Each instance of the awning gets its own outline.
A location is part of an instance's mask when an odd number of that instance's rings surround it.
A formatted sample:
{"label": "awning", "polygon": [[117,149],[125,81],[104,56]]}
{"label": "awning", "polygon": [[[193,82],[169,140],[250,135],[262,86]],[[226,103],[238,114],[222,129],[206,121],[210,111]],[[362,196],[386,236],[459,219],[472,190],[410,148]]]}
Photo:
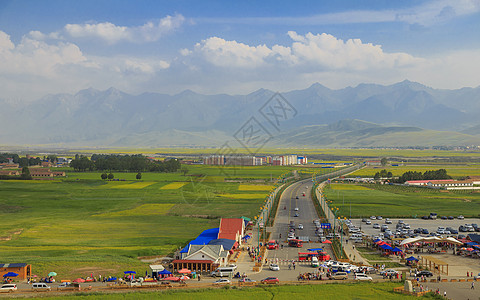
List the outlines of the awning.
{"label": "awning", "polygon": [[306,250],[313,252],[319,251],[323,251],[323,249],[321,248],[313,248],[309,249]]}
{"label": "awning", "polygon": [[408,261],[418,261],[418,259],[413,256],[411,256],[405,259]]}
{"label": "awning", "polygon": [[394,248],[390,251],[395,252],[402,252],[402,250],[397,247]]}
{"label": "awning", "polygon": [[171,272],[165,269],[157,273],[162,275],[166,275],[173,274]]}

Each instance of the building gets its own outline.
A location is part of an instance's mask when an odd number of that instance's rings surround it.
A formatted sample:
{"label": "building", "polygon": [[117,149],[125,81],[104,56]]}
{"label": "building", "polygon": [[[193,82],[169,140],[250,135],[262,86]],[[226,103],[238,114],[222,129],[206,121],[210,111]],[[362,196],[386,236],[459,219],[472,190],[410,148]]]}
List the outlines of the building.
{"label": "building", "polygon": [[214,271],[217,267],[226,265],[228,261],[229,251],[226,251],[223,247],[223,245],[194,245],[190,244],[185,258],[181,259],[174,260],[172,263],[173,267],[173,271],[177,271],[181,269],[186,268],[191,271],[200,272],[209,272]]}
{"label": "building", "polygon": [[0,277],[3,278],[3,275],[9,272],[13,272],[18,274],[17,278],[15,279],[22,280],[26,280],[28,276],[29,278],[31,275],[31,265],[24,263],[7,263],[3,264],[0,264]]}
{"label": "building", "polygon": [[308,164],[307,156],[299,156],[292,154],[291,155],[269,156],[246,156],[238,155],[232,156],[216,155],[208,156],[203,159],[204,164],[209,165],[232,165],[255,166],[264,165],[269,164],[282,166],[300,164]]}
{"label": "building", "polygon": [[13,163],[13,162],[11,163],[0,163],[0,169],[17,169],[19,168],[19,164]]}
{"label": "building", "polygon": [[476,185],[480,185],[480,176],[469,176],[465,179],[470,180],[472,180],[473,184]]}
{"label": "building", "polygon": [[19,176],[20,174],[21,173],[17,170],[0,170],[0,175],[9,176]]}
{"label": "building", "polygon": [[371,161],[367,161],[364,163],[368,166],[381,166],[382,164],[381,165],[381,160],[369,160]]}
{"label": "building", "polygon": [[473,182],[475,181],[471,180],[459,180],[448,179],[444,180],[418,180],[406,181],[405,183],[406,185],[421,186],[429,187],[434,188],[439,188],[460,187],[473,187],[474,183]]}
{"label": "building", "polygon": [[33,179],[34,178],[46,178],[61,177],[65,177],[66,175],[67,174],[63,171],[57,171],[53,172],[48,168],[30,168],[30,173]]}
{"label": "building", "polygon": [[234,240],[240,244],[241,244],[245,229],[245,223],[243,219],[239,218],[222,218],[220,222],[220,224],[218,236],[219,239],[227,239]]}

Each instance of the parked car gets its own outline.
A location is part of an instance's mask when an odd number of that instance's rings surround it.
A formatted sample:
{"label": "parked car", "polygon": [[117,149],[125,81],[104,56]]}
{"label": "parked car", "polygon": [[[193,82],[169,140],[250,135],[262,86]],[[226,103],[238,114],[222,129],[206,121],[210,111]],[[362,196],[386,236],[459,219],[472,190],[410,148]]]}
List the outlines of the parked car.
{"label": "parked car", "polygon": [[49,286],[45,283],[33,283],[32,286],[32,290],[36,292],[39,291],[51,291],[51,287]]}
{"label": "parked car", "polygon": [[299,211],[299,208],[297,207],[294,208],[295,211]]}
{"label": "parked car", "polygon": [[376,224],[373,224],[373,228],[378,229],[380,228],[380,225],[378,223],[374,223]]}
{"label": "parked car", "polygon": [[247,278],[243,278],[238,281],[238,282],[247,283],[252,283],[256,282],[256,281],[252,279],[245,277]]}
{"label": "parked car", "polygon": [[275,264],[270,264],[269,267],[270,270],[275,271],[280,271],[279,265]]}
{"label": "parked car", "polygon": [[279,279],[275,277],[268,277],[266,278],[261,280],[261,283],[266,284],[277,284],[279,283]]}
{"label": "parked car", "polygon": [[395,275],[399,273],[395,270],[391,269],[387,269],[385,270],[381,272],[380,271],[380,275],[390,276],[391,275]]}
{"label": "parked car", "polygon": [[372,220],[376,220],[376,217],[375,216],[371,216],[370,219]]}
{"label": "parked car", "polygon": [[377,216],[376,219],[378,220],[382,220],[382,216]]}
{"label": "parked car", "polygon": [[339,271],[341,272],[336,272],[332,274],[330,278],[334,280],[344,280],[348,279],[348,274],[345,272],[343,272]]}
{"label": "parked car", "polygon": [[15,284],[5,284],[0,287],[0,292],[5,293],[9,293],[17,291],[17,285]]}
{"label": "parked car", "polygon": [[297,213],[295,213],[294,217],[299,217],[299,214]]}
{"label": "parked car", "polygon": [[425,215],[421,217],[421,218],[425,220],[429,219],[429,217]]}
{"label": "parked car", "polygon": [[373,223],[369,220],[367,220],[366,223],[366,225],[370,225]]}
{"label": "parked car", "polygon": [[385,219],[385,224],[392,224],[392,221],[388,218]]}
{"label": "parked car", "polygon": [[429,233],[428,229],[424,229],[426,228],[422,229],[422,232],[420,233],[425,234],[429,234]]}
{"label": "parked car", "polygon": [[464,220],[464,216],[463,215],[459,215],[457,218],[457,219],[462,220]]}
{"label": "parked car", "polygon": [[450,232],[452,234],[458,234],[458,230],[455,229],[451,227],[447,227],[446,230]]}
{"label": "parked car", "polygon": [[429,271],[425,270],[418,272],[414,275],[417,277],[422,277],[420,276],[429,277],[433,276],[433,273]]}
{"label": "parked car", "polygon": [[364,218],[363,217],[362,222],[367,222],[367,220],[368,219]]}
{"label": "parked car", "polygon": [[303,230],[304,228],[303,224],[299,224],[298,227],[298,229]]}
{"label": "parked car", "polygon": [[447,216],[441,216],[441,220],[447,220],[448,219]]}
{"label": "parked car", "polygon": [[221,278],[223,279],[219,279],[215,281],[214,282],[215,285],[218,285],[231,284],[231,281],[229,279]]}
{"label": "parked car", "polygon": [[355,275],[354,279],[357,280],[363,280],[372,281],[373,279],[373,278],[363,273],[355,273]]}
{"label": "parked car", "polygon": [[448,220],[453,220],[455,218],[452,216],[448,216]]}

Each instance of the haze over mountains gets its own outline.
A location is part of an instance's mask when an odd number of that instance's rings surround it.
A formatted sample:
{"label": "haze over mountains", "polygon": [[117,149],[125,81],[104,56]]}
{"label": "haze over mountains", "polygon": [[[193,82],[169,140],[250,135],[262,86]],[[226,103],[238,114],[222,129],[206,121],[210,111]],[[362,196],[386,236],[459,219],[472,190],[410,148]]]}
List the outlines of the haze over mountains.
{"label": "haze over mountains", "polygon": [[[175,95],[149,93],[130,95],[113,88],[103,91],[89,89],[83,90],[74,95],[66,94],[49,95],[31,103],[23,104],[0,100],[0,143],[6,145],[27,145],[98,146],[150,147],[195,145],[202,146],[218,146],[231,139],[233,134],[251,117],[259,115],[258,109],[274,95],[273,91],[261,89],[247,95],[202,95],[188,90]],[[281,93],[297,111],[297,115],[283,124],[282,129],[270,142],[271,146],[308,147],[369,146],[455,146],[480,144],[480,87],[455,90],[440,90],[430,88],[415,82],[405,81],[388,86],[367,84],[336,90],[332,90],[320,84],[315,84],[306,89]]]}

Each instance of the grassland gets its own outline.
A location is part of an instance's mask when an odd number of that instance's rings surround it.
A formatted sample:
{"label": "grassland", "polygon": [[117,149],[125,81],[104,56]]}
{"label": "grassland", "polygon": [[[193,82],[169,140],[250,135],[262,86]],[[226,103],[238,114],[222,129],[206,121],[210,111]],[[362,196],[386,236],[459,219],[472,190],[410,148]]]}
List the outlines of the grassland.
{"label": "grassland", "polygon": [[260,299],[290,299],[294,298],[299,299],[317,299],[321,294],[321,298],[326,299],[389,299],[393,300],[402,299],[414,299],[414,297],[406,295],[394,293],[392,288],[401,286],[401,283],[393,283],[389,282],[381,283],[363,283],[354,283],[342,284],[336,283],[308,285],[294,285],[276,286],[254,287],[236,288],[230,287],[211,289],[199,289],[174,290],[155,292],[142,292],[115,294],[102,294],[90,295],[80,293],[76,296],[50,297],[44,299],[109,299],[113,300],[118,299],[151,299],[155,298],[170,299],[191,299],[195,300],[212,299],[247,299],[251,300]]}
{"label": "grassland", "polygon": [[375,167],[367,167],[359,170],[349,175],[349,177],[368,177],[372,178],[376,173],[384,169],[388,171],[392,172],[393,176],[400,176],[404,173],[408,171],[415,171],[423,173],[428,170],[437,170],[441,168],[447,170],[447,174],[455,178],[465,177],[470,175],[479,176],[480,174],[480,164],[476,163],[467,163],[463,164],[445,163],[440,164],[432,163],[405,163],[404,165],[393,167],[395,166]]}
{"label": "grassland", "polygon": [[[183,246],[205,229],[218,226],[220,217],[256,216],[268,193],[267,187],[271,188],[269,180],[294,168],[275,167],[221,168],[209,166],[190,166],[190,175],[158,173],[143,173],[143,180],[135,180],[136,173],[115,173],[116,181],[104,181],[100,179],[101,172],[90,172],[80,173],[67,169],[67,178],[63,180],[47,181],[0,181],[0,219],[0,255],[5,262],[26,262],[32,264],[34,275],[43,276],[54,269],[59,274],[59,278],[71,278],[75,276],[85,276],[89,274],[116,275],[127,269],[134,269],[142,274],[149,266],[136,258],[143,256],[164,256]],[[263,189],[239,190],[240,184],[248,186],[251,180]]]}
{"label": "grassland", "polygon": [[387,217],[420,217],[434,211],[441,215],[462,215],[470,217],[478,217],[480,210],[480,193],[465,191],[449,191],[435,190],[417,187],[408,187],[389,185],[381,185],[377,184],[367,185],[359,189],[350,185],[342,184],[332,184],[323,189],[328,200],[333,202],[329,205],[339,208],[337,216],[346,217],[350,217],[350,208],[352,217],[364,217],[372,215],[381,215]]}

